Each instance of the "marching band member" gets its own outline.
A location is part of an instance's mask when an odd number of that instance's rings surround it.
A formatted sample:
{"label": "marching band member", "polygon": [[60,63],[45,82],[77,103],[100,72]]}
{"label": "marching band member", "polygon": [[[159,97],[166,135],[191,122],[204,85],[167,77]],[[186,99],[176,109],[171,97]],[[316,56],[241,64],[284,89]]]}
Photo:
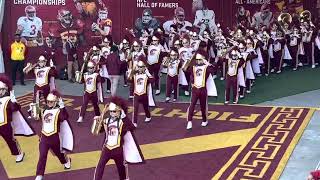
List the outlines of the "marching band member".
{"label": "marching band member", "polygon": [[314,57],[313,58],[314,46],[314,41],[313,43],[314,35],[314,31],[313,26],[309,25],[312,23],[306,21],[304,22],[303,22],[301,30],[302,36],[302,40],[304,53],[303,58],[304,64],[309,63],[312,65],[312,68],[315,68]]}
{"label": "marching band member", "polygon": [[171,49],[173,48],[176,41],[180,39],[180,37],[177,31],[178,31],[177,28],[177,26],[175,25],[171,25],[170,28],[170,30],[168,42],[169,48]]}
{"label": "marching band member", "polygon": [[[193,55],[194,50],[193,49],[190,45],[190,40],[188,36],[183,36],[182,39],[182,46],[179,50],[179,57],[182,61],[183,65],[184,64],[191,60],[191,59]],[[183,71],[180,75],[185,77],[181,79],[186,79],[186,82],[181,81],[181,83],[182,83],[185,96],[189,96],[190,94],[189,90],[190,84],[187,82],[190,82],[190,73],[187,71]]]}
{"label": "marching band member", "polygon": [[230,100],[230,92],[232,88],[233,98],[233,104],[237,104],[238,102],[238,90],[239,86],[238,79],[238,74],[239,68],[241,68],[245,63],[240,53],[239,53],[237,48],[234,48],[231,52],[229,56],[228,54],[226,59],[227,61],[227,72],[226,81],[225,100],[225,104],[228,104]]}
{"label": "marching band member", "polygon": [[238,85],[240,90],[239,92],[239,96],[241,99],[244,98],[246,85],[245,74],[246,76],[244,69],[246,65],[246,63],[245,63],[248,53],[246,51],[246,43],[244,41],[240,41],[239,44],[238,48],[239,48],[240,57],[242,57],[244,61],[243,65],[238,67],[237,80]]}
{"label": "marching band member", "polygon": [[[251,87],[255,78],[254,72],[254,68],[252,67],[252,63],[253,59],[259,58],[253,46],[253,40],[251,38],[247,38],[246,41],[246,53],[248,54],[245,60],[246,62],[246,71],[245,75],[246,83],[246,91],[247,93],[251,93]],[[258,64],[257,64],[258,66],[260,65]]]}
{"label": "marching band member", "polygon": [[261,50],[262,56],[264,62],[263,65],[264,73],[267,77],[268,76],[270,72],[271,60],[271,53],[273,52],[272,47],[273,47],[272,44],[273,39],[272,39],[266,30],[264,30],[261,35],[262,42],[262,46]]}
{"label": "marching band member", "polygon": [[[116,93],[118,85],[120,78],[120,74],[122,62],[120,59],[118,52],[111,50],[109,55],[108,53],[108,55],[104,57],[104,62],[100,62],[99,64],[103,64],[106,66],[108,74],[108,79],[110,80],[111,90],[111,94],[113,97]],[[102,52],[104,52],[104,48],[106,47],[102,47]]]}
{"label": "marching band member", "polygon": [[[144,50],[140,41],[138,40],[134,40],[132,46],[132,51],[131,60],[130,58],[128,64],[129,62],[128,78],[132,72],[133,73],[136,68],[138,62],[141,60],[145,63],[143,64],[147,64],[146,56]],[[130,99],[134,97],[133,95],[134,89],[134,85],[132,84],[130,84],[129,93],[129,97]]]}
{"label": "marching band member", "polygon": [[100,112],[98,104],[99,102],[103,102],[102,85],[103,81],[100,75],[96,72],[95,67],[96,69],[96,65],[93,61],[89,61],[87,64],[87,68],[88,72],[84,73],[82,80],[82,83],[84,83],[84,89],[83,102],[82,106],[80,110],[79,117],[77,121],[79,123],[83,122],[83,118],[84,118],[89,100],[90,100],[93,106],[94,110],[95,116],[99,116]]}
{"label": "marching band member", "polygon": [[[226,64],[224,58],[225,60],[225,54],[227,50],[228,46],[227,41],[226,43],[226,38],[223,36],[221,28],[219,28],[216,35],[214,40],[216,45],[217,53],[217,57],[216,55],[215,61],[217,64],[218,65],[217,70],[218,72],[220,69],[222,76],[221,74],[220,80],[224,80],[226,76]],[[221,25],[217,26],[220,27],[220,26]]]}
{"label": "marching band member", "polygon": [[283,36],[283,32],[282,30],[278,28],[276,32],[276,36],[273,42],[273,54],[274,60],[273,58],[274,64],[274,68],[273,66],[271,72],[276,71],[278,74],[281,73],[282,65],[283,56],[284,50],[285,40]]}
{"label": "marching band member", "polygon": [[315,65],[319,65],[320,63],[320,28],[318,28],[317,35],[314,40],[314,53]]}
{"label": "marching band member", "polygon": [[37,175],[35,180],[42,180],[43,178],[47,161],[47,156],[50,149],[55,155],[59,159],[60,163],[64,165],[64,169],[71,169],[71,158],[67,157],[65,151],[73,151],[73,133],[68,121],[69,116],[67,111],[62,100],[62,98],[58,92],[55,90],[51,91],[47,98],[46,106],[43,111],[42,122],[42,127],[40,140],[39,147],[39,157],[36,174]]}
{"label": "marching band member", "polygon": [[124,38],[120,44],[119,47],[119,56],[121,63],[121,74],[123,74],[124,86],[125,87],[129,86],[128,85],[127,78],[127,74],[129,63],[128,65],[129,59],[133,58],[132,57],[132,52],[130,48],[130,42],[128,38]]}
{"label": "marching band member", "polygon": [[160,44],[160,40],[161,38],[159,34],[154,34],[156,35],[152,36],[152,42],[149,46],[148,48],[147,59],[149,66],[148,68],[155,79],[155,87],[156,91],[155,94],[158,95],[160,94],[160,71],[160,67],[162,59],[164,55],[165,50],[163,46]]}
{"label": "marching band member", "polygon": [[187,127],[188,130],[192,128],[192,121],[194,113],[195,106],[198,100],[200,101],[200,105],[202,116],[202,121],[201,126],[203,127],[207,126],[208,122],[207,117],[207,107],[208,103],[207,102],[208,96],[217,96],[217,92],[215,84],[211,74],[214,72],[214,67],[207,61],[205,56],[205,52],[201,51],[197,51],[195,55],[195,60],[197,62],[193,62],[194,60],[190,60],[192,61],[183,67],[185,70],[190,72],[191,76],[190,81],[192,85],[192,91],[191,100],[190,104],[188,108]]}
{"label": "marching band member", "polygon": [[169,102],[171,97],[172,91],[173,88],[174,94],[173,102],[175,102],[177,100],[178,92],[179,71],[182,66],[182,65],[181,61],[178,58],[178,53],[177,49],[172,49],[170,52],[170,57],[165,57],[165,59],[163,62],[163,66],[166,67],[167,67],[167,71],[166,90],[166,102]]}
{"label": "marching band member", "polygon": [[197,51],[199,47],[201,40],[199,38],[199,30],[198,28],[194,28],[191,35],[190,44],[190,45],[193,49],[193,51]]}
{"label": "marching band member", "polygon": [[299,46],[301,42],[301,37],[299,33],[299,30],[295,25],[292,29],[292,33],[291,33],[287,35],[286,36],[288,44],[288,49],[292,58],[292,66],[294,71],[298,69],[297,68],[299,63],[299,57],[298,59],[299,51]]}
{"label": "marching band member", "polygon": [[140,163],[144,163],[144,158],[139,146],[133,133],[134,127],[128,118],[127,115],[128,108],[127,107],[124,100],[118,97],[111,97],[109,106],[108,104],[109,117],[105,118],[100,116],[94,118],[97,120],[102,119],[103,123],[103,127],[105,132],[105,138],[100,157],[99,161],[95,169],[94,180],[101,180],[103,176],[105,166],[110,159],[114,160],[118,170],[119,178],[121,180],[129,179],[127,163],[133,163],[135,164]]}
{"label": "marching band member", "polygon": [[[35,78],[35,82],[33,96],[33,103],[40,103],[40,96],[43,95],[44,99],[45,101],[50,91],[55,89],[55,77],[57,76],[57,72],[54,66],[52,61],[50,61],[50,67],[46,66],[47,64],[47,59],[43,56],[41,55],[38,60],[38,66],[36,66],[34,70]],[[30,114],[31,110],[31,106],[30,109],[28,111]],[[30,116],[27,118],[31,118]],[[24,72],[27,73],[27,71]]]}
{"label": "marching band member", "polygon": [[0,115],[0,134],[3,138],[7,144],[11,152],[11,154],[16,156],[16,163],[22,162],[24,158],[25,153],[21,151],[20,146],[18,142],[13,135],[20,136],[30,136],[34,135],[34,131],[29,125],[20,111],[20,105],[18,104],[12,89],[12,83],[10,79],[6,76],[0,75],[0,111],[2,112]]}
{"label": "marching band member", "polygon": [[136,128],[137,126],[137,120],[139,109],[139,105],[142,104],[145,112],[146,117],[145,122],[150,122],[151,120],[151,116],[149,108],[149,106],[155,106],[154,100],[152,95],[152,91],[151,84],[154,80],[154,77],[151,75],[146,67],[144,62],[140,60],[137,64],[135,71],[131,77],[129,77],[129,80],[133,81],[134,94],[133,103],[133,123]]}

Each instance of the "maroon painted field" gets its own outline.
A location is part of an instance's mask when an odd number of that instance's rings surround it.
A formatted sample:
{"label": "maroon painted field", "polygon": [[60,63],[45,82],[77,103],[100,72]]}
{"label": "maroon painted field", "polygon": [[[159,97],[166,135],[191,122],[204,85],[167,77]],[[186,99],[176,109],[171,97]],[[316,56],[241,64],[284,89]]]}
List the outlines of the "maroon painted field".
{"label": "maroon painted field", "polygon": [[[310,119],[313,110],[305,108],[261,107],[234,105],[209,105],[209,126],[204,128],[200,127],[201,119],[200,121],[201,114],[197,114],[194,123],[192,131],[186,131],[186,110],[189,104],[183,103],[157,103],[157,109],[153,108],[153,115],[152,122],[147,124],[143,122],[144,118],[143,112],[139,117],[138,126],[135,132],[135,134],[140,145],[187,138],[192,137],[256,128],[257,132],[249,139],[247,144],[243,145],[241,150],[239,145],[198,152],[148,160],[143,165],[131,165],[129,168],[130,179],[134,180],[149,179],[159,179],[163,180],[182,179],[186,180],[203,179],[211,179],[224,167],[224,171],[220,173],[218,179],[239,179],[243,178],[250,179],[272,179],[280,175],[293,149]],[[77,107],[81,106],[82,102],[82,98],[73,96],[64,96],[65,100],[70,116],[69,120],[74,131],[75,141],[75,146],[74,153],[93,151],[100,150],[104,136],[94,137],[90,132],[91,123],[92,123],[93,112],[87,112],[85,122],[81,124],[76,123],[79,111]],[[86,180],[93,178],[94,168],[50,174],[45,175],[45,180],[68,179]],[[104,179],[117,179],[117,171],[115,165],[110,165],[105,168]],[[31,99],[31,95],[27,95],[19,98],[25,112],[28,104]],[[31,124],[36,130],[38,134],[40,130],[40,122],[31,121]],[[0,179],[7,179],[5,172],[0,162]],[[34,179],[34,177],[17,178],[17,180],[29,180]],[[205,137],[200,141],[206,141]],[[34,168],[29,171],[35,171]]]}

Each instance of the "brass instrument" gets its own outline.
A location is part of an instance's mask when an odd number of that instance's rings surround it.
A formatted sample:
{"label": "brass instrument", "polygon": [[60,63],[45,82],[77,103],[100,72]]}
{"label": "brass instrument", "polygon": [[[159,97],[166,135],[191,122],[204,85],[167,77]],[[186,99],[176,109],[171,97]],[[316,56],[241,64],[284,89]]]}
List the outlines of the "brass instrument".
{"label": "brass instrument", "polygon": [[77,83],[81,83],[81,81],[83,77],[83,73],[85,66],[85,65],[88,60],[88,56],[89,58],[88,53],[85,52],[84,55],[84,61],[81,68],[81,71],[76,71],[75,74],[75,80]]}
{"label": "brass instrument", "polygon": [[31,117],[35,119],[36,120],[40,120],[40,118],[42,114],[42,109],[40,107],[40,103],[39,92],[37,92],[36,95],[36,99],[35,101],[37,102],[33,103],[32,103],[28,106],[30,106],[31,113]]}
{"label": "brass instrument", "polygon": [[162,64],[163,66],[167,67],[169,64],[171,60],[169,57],[164,57]]}
{"label": "brass instrument", "polygon": [[41,109],[39,105],[39,103],[32,103],[28,106],[30,106],[31,112],[31,117],[35,119],[35,120],[39,120],[41,116]]}
{"label": "brass instrument", "polygon": [[237,41],[227,37],[227,40],[234,46],[239,46],[239,43]]}
{"label": "brass instrument", "polygon": [[300,20],[301,24],[303,22],[310,22],[311,20],[311,16],[312,18],[311,13],[309,10],[305,10],[301,12],[300,15]]}
{"label": "brass instrument", "polygon": [[288,28],[292,21],[292,16],[288,13],[281,13],[278,17],[278,19],[277,20],[281,27],[284,31],[286,34],[290,34],[290,32]]}
{"label": "brass instrument", "polygon": [[34,64],[30,63],[26,63],[28,64],[23,68],[23,72],[26,74],[27,74],[39,64],[39,62],[38,62]]}
{"label": "brass instrument", "polygon": [[105,105],[103,110],[102,111],[101,115],[97,118],[95,118],[91,127],[91,133],[96,136],[97,135],[98,135],[103,125],[104,116],[107,111],[108,111],[108,105]]}
{"label": "brass instrument", "polygon": [[187,70],[192,60],[194,59],[195,53],[194,53],[192,57],[184,62],[182,66],[182,70],[184,71],[188,71]]}

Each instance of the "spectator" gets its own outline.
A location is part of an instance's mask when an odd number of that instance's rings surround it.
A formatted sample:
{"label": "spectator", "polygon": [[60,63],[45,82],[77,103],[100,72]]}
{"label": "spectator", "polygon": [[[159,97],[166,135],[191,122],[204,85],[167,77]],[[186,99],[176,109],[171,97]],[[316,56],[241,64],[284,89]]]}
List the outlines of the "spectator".
{"label": "spectator", "polygon": [[21,42],[21,39],[20,34],[15,34],[14,39],[16,40],[11,44],[10,53],[11,61],[11,65],[12,81],[14,86],[15,84],[17,70],[20,74],[20,77],[21,85],[25,86],[24,79],[24,75],[23,71],[26,53],[26,48],[25,44]]}

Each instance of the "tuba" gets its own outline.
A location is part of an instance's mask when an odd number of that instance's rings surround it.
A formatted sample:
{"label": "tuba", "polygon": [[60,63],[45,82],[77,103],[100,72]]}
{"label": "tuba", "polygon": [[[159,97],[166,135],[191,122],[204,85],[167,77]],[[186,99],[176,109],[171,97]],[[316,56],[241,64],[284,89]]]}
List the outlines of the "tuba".
{"label": "tuba", "polygon": [[286,25],[290,25],[292,21],[292,16],[288,13],[281,13],[278,17],[277,22],[278,20],[278,22],[282,28],[283,30],[287,31],[287,27],[284,26]]}
{"label": "tuba", "polygon": [[309,10],[305,10],[301,12],[300,15],[300,21],[301,23],[306,22],[310,22],[311,20],[311,12]]}
{"label": "tuba", "polygon": [[84,68],[89,56],[88,57],[88,53],[85,52],[84,55],[84,61],[81,68],[81,71],[76,71],[75,74],[75,80],[77,83],[81,83],[83,75]]}
{"label": "tuba", "polygon": [[98,135],[101,130],[101,129],[103,125],[104,116],[105,114],[108,110],[108,107],[109,106],[105,105],[100,116],[95,117],[93,123],[91,127],[91,133],[96,136]]}

